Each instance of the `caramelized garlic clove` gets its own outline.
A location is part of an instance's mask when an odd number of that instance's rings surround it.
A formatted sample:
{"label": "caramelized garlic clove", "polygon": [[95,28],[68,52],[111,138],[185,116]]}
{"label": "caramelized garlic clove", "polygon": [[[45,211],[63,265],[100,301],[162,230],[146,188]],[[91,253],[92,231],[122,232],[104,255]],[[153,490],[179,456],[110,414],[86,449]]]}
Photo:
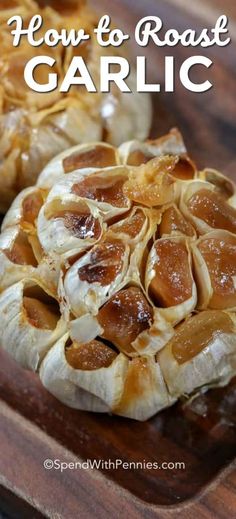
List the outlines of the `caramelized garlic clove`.
{"label": "caramelized garlic clove", "polygon": [[131,202],[125,194],[124,185],[127,180],[129,171],[128,169],[122,166],[118,166],[111,168],[106,168],[105,171],[100,171],[93,173],[78,181],[73,183],[71,190],[72,193],[79,197],[83,197],[83,199],[93,200],[94,202],[102,213],[104,217],[104,221],[107,221],[130,210],[131,206]]}
{"label": "caramelized garlic clove", "polygon": [[18,226],[14,226],[5,229],[0,236],[0,292],[12,284],[26,277],[34,275],[38,264],[28,238],[28,235],[21,230]]}
{"label": "caramelized garlic clove", "polygon": [[225,231],[217,230],[203,236],[196,242],[192,246],[195,273],[198,289],[198,309],[204,309],[209,308],[219,310],[236,310],[236,239],[235,235]]}
{"label": "caramelized garlic clove", "polygon": [[214,169],[210,168],[205,168],[205,169],[199,172],[199,177],[200,179],[212,184],[215,186],[216,190],[220,194],[230,203],[230,200],[235,197],[236,193],[236,190],[234,182],[229,178],[224,175],[218,171]]}
{"label": "caramelized garlic clove", "polygon": [[135,340],[144,330],[149,329],[153,321],[153,310],[139,287],[130,286],[130,287],[122,289],[113,296],[109,300],[99,311],[97,317],[99,323],[103,330],[102,337],[114,344],[120,351],[129,355],[133,353],[134,349],[132,345]]}
{"label": "caramelized garlic clove", "polygon": [[124,194],[123,190],[123,186],[128,176],[128,169],[122,166],[111,167],[104,170],[99,170],[95,171],[91,169],[86,169],[72,173],[60,178],[50,191],[47,200],[48,203],[66,196],[73,198],[73,200],[85,200],[97,207],[103,217],[104,221],[110,220],[115,217],[127,212],[131,208],[131,203]]}
{"label": "caramelized garlic clove", "polygon": [[[79,409],[90,410],[98,412],[105,412],[110,411],[117,406],[123,392],[125,375],[128,365],[128,359],[122,354],[114,354],[104,355],[106,367],[99,367],[104,362],[102,343],[98,341],[101,356],[96,368],[96,343],[93,353],[90,349],[90,360],[94,369],[76,369],[67,361],[71,359],[66,352],[66,345],[69,338],[69,334],[65,334],[53,347],[45,357],[41,365],[39,375],[44,386],[55,396],[68,405]],[[82,354],[78,363],[79,368],[84,367]],[[78,349],[83,348],[83,345],[78,345]],[[75,362],[75,354],[72,362]],[[103,347],[107,352],[107,347]]]}
{"label": "caramelized garlic clove", "polygon": [[38,179],[37,184],[41,187],[45,187],[49,189],[53,187],[61,177],[67,177],[68,173],[77,172],[81,172],[82,176],[84,170],[88,170],[92,172],[102,168],[115,166],[120,164],[119,154],[117,149],[107,143],[95,142],[94,143],[82,144],[72,147],[53,158],[43,170]]}
{"label": "caramelized garlic clove", "polygon": [[191,252],[187,240],[182,237],[174,237],[172,238],[163,238],[156,241],[151,250],[147,260],[145,280],[145,285],[146,291],[162,316],[174,326],[195,309],[197,302],[197,292],[192,273],[192,263]]}
{"label": "caramelized garlic clove", "polygon": [[162,348],[174,334],[174,330],[170,323],[165,320],[157,309],[153,308],[145,296],[140,286],[131,286],[123,288],[112,297],[108,301],[99,311],[97,315],[97,322],[101,329],[97,334],[114,344],[120,351],[126,354],[130,357],[136,357],[139,355],[154,354]]}
{"label": "caramelized garlic clove", "polygon": [[24,367],[36,371],[43,357],[57,339],[65,333],[66,325],[60,315],[57,301],[48,294],[43,286],[39,284],[38,280],[28,280],[24,279],[6,289],[0,296],[0,317],[2,325],[2,331],[0,341],[2,348],[6,349],[14,358],[18,362]]}
{"label": "caramelized garlic clove", "polygon": [[14,226],[19,225],[22,230],[29,233],[34,232],[36,227],[38,215],[41,208],[43,206],[44,200],[46,196],[46,192],[35,187],[23,189],[15,199],[5,217],[2,224],[2,231],[10,227]]}
{"label": "caramelized garlic clove", "polygon": [[223,196],[218,193],[213,184],[201,181],[197,181],[190,183],[182,195],[180,206],[181,211],[185,216],[195,227],[199,234],[204,234],[214,229],[223,229],[232,232],[236,232],[236,209],[231,206],[225,199]]}
{"label": "caramelized garlic clove", "polygon": [[45,203],[39,214],[37,228],[39,239],[44,251],[49,254],[70,256],[84,250],[88,247],[94,244],[100,239],[103,232],[104,226],[100,212],[94,203],[83,199],[79,199],[72,195],[67,195],[64,197],[59,197]]}
{"label": "caramelized garlic clove", "polygon": [[115,166],[119,164],[119,156],[116,148],[106,143],[90,143],[92,144],[81,145],[81,147],[63,159],[63,168],[65,174],[72,172],[79,169],[88,168],[92,168],[99,169]]}
{"label": "caramelized garlic clove", "polygon": [[108,235],[110,232],[117,235],[117,237],[121,239],[132,247],[134,247],[140,243],[144,239],[148,229],[151,214],[146,208],[139,206],[135,206],[127,216],[115,223],[110,226],[107,232]]}
{"label": "caramelized garlic clove", "polygon": [[164,157],[154,158],[145,165],[130,170],[129,178],[124,185],[124,192],[126,196],[136,203],[143,204],[144,206],[151,207],[160,206],[174,201],[176,194],[176,184],[171,174],[178,160],[178,158],[174,156],[162,156]]}
{"label": "caramelized garlic clove", "polygon": [[94,316],[102,304],[123,284],[127,272],[129,256],[129,247],[120,240],[115,237],[109,236],[96,245],[87,253],[79,259],[70,267],[65,276],[62,289],[70,305],[70,308],[74,315],[78,317],[84,313],[91,312]]}
{"label": "caramelized garlic clove", "polygon": [[220,311],[209,310],[201,312],[189,318],[179,325],[174,336],[165,347],[158,355],[158,359],[166,384],[171,395],[178,398],[179,396],[196,392],[201,388],[214,385],[219,386],[226,385],[229,381],[236,373],[235,318],[232,314]]}
{"label": "caramelized garlic clove", "polygon": [[130,361],[123,353],[117,354],[99,340],[79,345],[73,344],[66,348],[69,337],[67,333],[63,338],[58,341],[44,358],[40,370],[40,377],[43,384],[48,390],[63,402],[72,407],[80,409],[98,412],[112,412],[119,415],[143,421],[149,418],[162,409],[167,407],[174,403],[175,399],[168,394],[159,365],[153,357],[139,357]]}
{"label": "caramelized garlic clove", "polygon": [[159,234],[161,238],[171,236],[185,236],[196,240],[197,235],[195,229],[191,224],[182,214],[178,208],[176,204],[172,204],[163,209],[161,217],[161,221],[159,227]]}

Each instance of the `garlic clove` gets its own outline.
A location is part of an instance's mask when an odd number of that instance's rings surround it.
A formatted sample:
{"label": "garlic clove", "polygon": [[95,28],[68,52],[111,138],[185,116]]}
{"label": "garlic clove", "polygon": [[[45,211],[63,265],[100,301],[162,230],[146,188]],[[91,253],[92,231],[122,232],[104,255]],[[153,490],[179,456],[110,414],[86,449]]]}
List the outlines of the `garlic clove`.
{"label": "garlic clove", "polygon": [[225,386],[236,373],[236,368],[235,315],[220,311],[207,310],[188,318],[186,321],[179,325],[174,336],[165,347],[158,353],[158,360],[166,383],[169,391],[172,396],[177,398],[181,395],[188,395],[203,387],[212,386]]}
{"label": "garlic clove", "polygon": [[188,220],[192,223],[199,234],[204,234],[214,229],[222,229],[236,233],[236,209],[229,204],[222,195],[219,194],[213,184],[212,184],[198,180],[190,183],[182,194],[180,205],[181,211]]}
{"label": "garlic clove", "polygon": [[[111,411],[118,403],[123,392],[125,375],[128,365],[128,359],[122,354],[116,354],[100,341],[93,341],[85,345],[73,343],[66,347],[69,339],[69,334],[65,334],[53,347],[46,356],[41,365],[39,375],[44,386],[53,394],[62,401],[68,405],[79,409],[90,410],[98,412],[104,412]],[[73,354],[68,352],[73,348]]]}
{"label": "garlic clove", "polygon": [[196,243],[192,244],[193,258],[194,259],[195,273],[198,289],[198,309],[204,309],[209,308],[219,310],[230,310],[232,311],[236,309],[236,236],[226,231],[216,230],[202,236]]}
{"label": "garlic clove", "polygon": [[24,279],[6,289],[0,296],[0,317],[2,325],[2,329],[0,341],[2,348],[6,349],[14,358],[18,362],[24,367],[36,371],[43,357],[57,339],[65,333],[66,329],[66,325],[61,317],[57,301],[47,293],[44,286],[40,284],[38,280],[29,280]]}
{"label": "garlic clove", "polygon": [[145,289],[151,299],[163,317],[174,326],[190,313],[197,306],[197,292],[192,273],[192,260],[191,253],[187,239],[180,236],[163,238],[155,241],[147,260],[145,280]]}
{"label": "garlic clove", "polygon": [[6,229],[13,226],[20,225],[21,229],[26,232],[30,233],[34,232],[39,212],[44,202],[46,196],[46,192],[38,188],[33,187],[31,188],[27,188],[24,190],[16,197],[4,219],[2,225],[2,230]]}
{"label": "garlic clove", "polygon": [[48,254],[64,255],[69,256],[75,254],[84,250],[95,243],[102,237],[104,226],[101,215],[98,208],[92,201],[88,201],[84,199],[78,198],[74,195],[66,195],[54,199],[45,203],[39,214],[37,225],[38,236],[43,250]]}
{"label": "garlic clove", "polygon": [[116,237],[112,238],[109,236],[97,244],[93,248],[74,263],[65,274],[63,286],[64,292],[73,314],[78,317],[84,313],[91,312],[94,316],[98,311],[99,307],[121,286],[127,273],[129,256],[129,247]]}
{"label": "garlic clove", "polygon": [[146,357],[138,357],[130,361],[127,370],[125,379],[123,395],[117,407],[113,410],[116,414],[141,421],[145,421],[163,409],[167,408],[177,400],[169,395],[158,363],[153,356],[148,356]]}
{"label": "garlic clove", "polygon": [[97,142],[92,142],[77,145],[64,151],[52,159],[45,167],[38,178],[37,185],[44,188],[49,189],[55,185],[58,180],[72,172],[82,172],[84,169],[92,171],[106,167],[112,167],[120,164],[119,154],[117,149],[107,143]]}

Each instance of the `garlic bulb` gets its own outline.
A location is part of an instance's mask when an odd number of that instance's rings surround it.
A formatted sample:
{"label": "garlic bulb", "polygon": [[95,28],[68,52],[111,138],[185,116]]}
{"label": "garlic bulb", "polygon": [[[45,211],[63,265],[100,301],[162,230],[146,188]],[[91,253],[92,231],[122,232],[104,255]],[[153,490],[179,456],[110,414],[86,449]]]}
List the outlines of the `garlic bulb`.
{"label": "garlic bulb", "polygon": [[[134,136],[138,139],[145,139],[149,133],[152,116],[151,99],[149,95],[135,92],[135,72],[131,73],[127,82],[132,92],[122,93],[114,83],[109,93],[99,92],[100,74],[100,57],[111,53],[110,47],[102,47],[98,45],[94,29],[100,18],[86,5],[86,1],[66,0],[66,6],[61,2],[49,1],[47,8],[38,0],[14,0],[14,5],[10,2],[4,2],[0,12],[0,37],[2,42],[0,64],[0,212],[4,213],[18,192],[23,188],[34,184],[43,168],[53,157],[66,149],[79,143],[86,143],[104,139],[116,146]],[[6,22],[14,15],[20,15],[27,27],[32,17],[37,14],[42,16],[43,25],[37,32],[37,38],[42,37],[47,30],[52,29],[60,34],[62,28],[68,31],[82,28],[91,38],[77,46],[70,45],[65,47],[60,43],[54,47],[48,46],[44,43],[39,47],[30,45],[25,37],[19,45],[12,47],[12,26],[8,26]],[[30,89],[24,79],[24,68],[32,57],[46,55],[55,59],[53,72],[57,74],[58,87],[51,92],[45,93],[38,93]],[[60,92],[60,86],[72,59],[80,55],[84,60],[98,92],[89,93],[86,88],[80,85],[73,85],[67,93]],[[35,70],[35,80],[42,85],[48,83],[48,65],[41,64]],[[122,50],[113,48],[113,54],[120,54]]]}
{"label": "garlic bulb", "polygon": [[5,218],[0,239],[0,317],[1,345],[23,366],[37,371],[44,386],[65,404],[78,409],[101,412],[109,412],[139,420],[146,420],[184,395],[191,396],[202,388],[225,385],[236,373],[236,212],[232,202],[234,185],[219,174],[199,172],[187,154],[180,134],[175,129],[161,139],[147,143],[136,141],[125,143],[119,148],[99,142],[84,144],[68,150],[51,161],[40,176],[37,187],[25,189],[16,199]]}

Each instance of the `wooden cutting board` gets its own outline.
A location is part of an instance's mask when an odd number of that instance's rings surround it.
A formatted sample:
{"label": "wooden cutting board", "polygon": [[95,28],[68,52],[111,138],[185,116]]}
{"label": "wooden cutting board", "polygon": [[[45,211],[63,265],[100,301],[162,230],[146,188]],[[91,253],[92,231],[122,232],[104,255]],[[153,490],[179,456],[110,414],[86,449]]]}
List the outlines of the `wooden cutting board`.
{"label": "wooden cutting board", "polygon": [[[36,375],[22,369],[4,353],[0,351],[0,377],[1,399],[0,441],[1,449],[0,469],[2,476],[1,507],[13,517],[53,517],[66,519],[79,517],[83,519],[112,517],[147,518],[175,518],[180,514],[183,519],[201,517],[236,518],[236,383],[232,382],[228,388],[212,390],[195,405],[195,412],[180,403],[145,423],[138,423],[127,419],[75,411],[65,407],[51,396],[41,385]],[[204,52],[215,62],[209,74],[215,88],[201,95],[188,92],[177,82],[175,94],[157,94],[153,96],[154,114],[152,136],[161,135],[173,126],[178,126],[183,133],[189,150],[199,166],[208,165],[218,168],[236,178],[236,113],[235,90],[236,82],[235,37],[227,48],[219,49],[214,47]],[[219,1],[212,10],[213,0],[198,14],[196,7],[189,9],[187,1],[129,0],[100,0],[99,5],[103,12],[116,16],[117,24],[131,33],[137,20],[146,15],[159,15],[167,28],[174,27],[180,30],[191,27],[213,26],[218,13]],[[45,470],[43,466],[44,459],[58,459],[64,462],[74,462],[88,459],[157,462],[183,462],[186,469],[88,470]],[[163,66],[166,50],[151,45],[144,50],[149,63],[148,72],[150,81],[163,81]],[[191,52],[178,46],[174,51],[178,67]],[[197,80],[205,80],[206,73],[199,68],[195,76]],[[223,4],[227,15],[231,12],[230,1]],[[138,50],[131,41],[134,53]],[[204,11],[207,19],[204,24]]]}

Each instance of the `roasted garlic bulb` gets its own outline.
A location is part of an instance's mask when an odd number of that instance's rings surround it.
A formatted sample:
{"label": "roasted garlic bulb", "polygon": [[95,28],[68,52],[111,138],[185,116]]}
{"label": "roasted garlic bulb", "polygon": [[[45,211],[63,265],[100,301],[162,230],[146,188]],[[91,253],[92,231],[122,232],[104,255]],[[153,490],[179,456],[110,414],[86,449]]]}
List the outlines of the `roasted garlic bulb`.
{"label": "roasted garlic bulb", "polygon": [[[50,0],[46,2],[39,0],[0,0],[0,32],[1,46],[0,69],[0,213],[5,213],[13,199],[21,189],[34,184],[39,174],[48,161],[63,150],[80,143],[98,140],[104,140],[117,145],[134,136],[141,140],[148,136],[151,122],[151,103],[149,94],[135,93],[134,78],[131,73],[128,82],[133,93],[122,93],[115,84],[107,94],[99,92],[100,72],[100,55],[111,55],[110,47],[99,47],[93,30],[98,22],[98,16],[86,7],[86,0],[69,0],[65,2]],[[26,26],[34,14],[41,14],[44,23],[37,33],[39,39],[49,28],[59,31],[83,28],[90,36],[90,40],[85,41],[77,47],[63,47],[60,43],[55,47],[50,47],[44,44],[39,47],[33,47],[28,44],[27,39],[23,38],[18,47],[13,47],[11,31],[14,26],[7,26],[7,20],[18,13],[23,19]],[[58,88],[49,93],[36,93],[28,87],[24,79],[24,69],[27,62],[36,55],[45,55],[53,57],[56,61],[53,71],[58,76]],[[84,86],[74,86],[65,94],[61,93],[59,88],[73,56],[82,56],[98,91],[89,94]],[[35,78],[38,83],[48,83],[48,65],[41,65],[35,69]],[[124,52],[113,48],[113,54]]]}
{"label": "roasted garlic bulb", "polygon": [[16,198],[3,222],[0,240],[1,267],[0,274],[0,344],[24,367],[37,371],[44,386],[65,404],[80,409],[101,412],[109,412],[143,421],[183,397],[193,396],[203,389],[227,384],[236,373],[236,212],[234,205],[234,184],[218,173],[199,172],[187,154],[181,135],[173,129],[166,137],[148,142],[131,141],[116,148],[109,144],[98,142],[83,144],[65,151],[50,162],[42,172],[35,187],[25,189]]}

